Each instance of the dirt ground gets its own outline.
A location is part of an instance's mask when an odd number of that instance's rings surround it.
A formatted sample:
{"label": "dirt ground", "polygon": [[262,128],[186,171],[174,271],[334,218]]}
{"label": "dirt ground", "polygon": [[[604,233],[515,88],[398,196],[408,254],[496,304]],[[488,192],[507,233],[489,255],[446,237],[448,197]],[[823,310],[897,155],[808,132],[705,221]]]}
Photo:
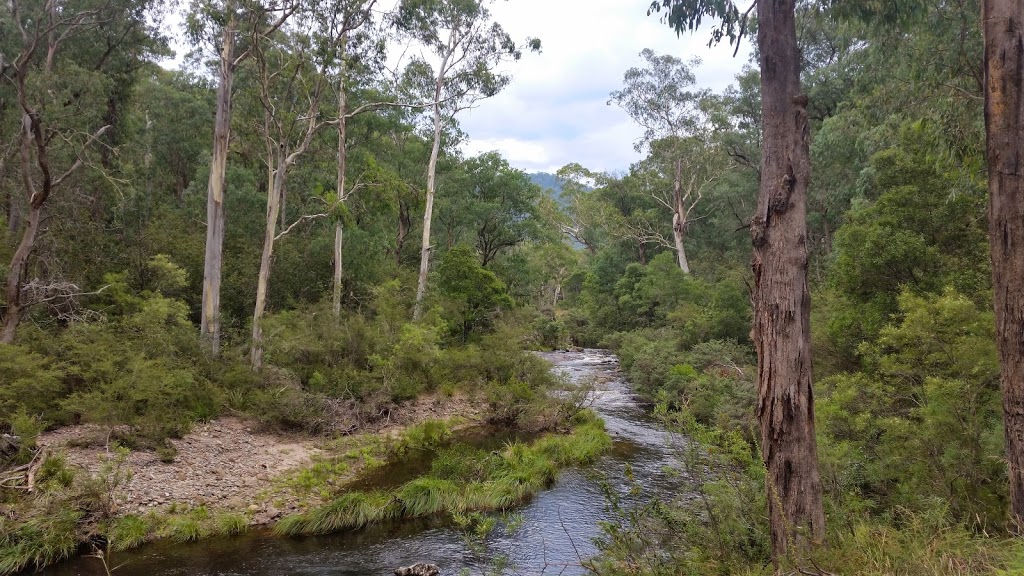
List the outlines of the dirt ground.
{"label": "dirt ground", "polygon": [[[310,466],[328,443],[330,438],[275,434],[259,431],[256,424],[237,417],[224,417],[197,425],[183,438],[170,441],[178,452],[171,463],[163,463],[154,451],[132,451],[126,462],[133,475],[116,496],[120,513],[142,513],[152,510],[162,510],[171,506],[190,507],[205,505],[209,508],[246,511],[254,524],[266,523],[288,513],[297,511],[299,504],[293,500],[268,497],[267,491],[275,479],[291,471]],[[428,395],[390,409],[371,422],[352,424],[349,420],[340,428],[352,434],[375,434],[395,436],[408,426],[430,418],[444,419],[459,416],[470,422],[481,420],[484,409],[482,402],[462,397],[446,397]],[[39,447],[54,452],[62,452],[70,465],[83,468],[95,473],[111,455],[107,445],[109,429],[85,423],[44,433],[38,440]],[[281,510],[270,504],[271,499],[276,501]]]}

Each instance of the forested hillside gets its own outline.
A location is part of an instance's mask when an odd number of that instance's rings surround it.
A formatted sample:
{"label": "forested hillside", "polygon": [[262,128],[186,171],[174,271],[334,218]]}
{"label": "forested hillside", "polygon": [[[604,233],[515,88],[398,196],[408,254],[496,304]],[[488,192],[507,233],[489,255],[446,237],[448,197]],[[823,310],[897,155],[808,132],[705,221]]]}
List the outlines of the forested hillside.
{"label": "forested hillside", "polygon": [[[560,467],[593,462],[612,445],[581,394],[551,392],[564,386],[533,351],[585,347],[615,351],[630,382],[668,429],[681,434],[679,498],[633,506],[610,492],[600,555],[576,567],[597,574],[1013,574],[1024,572],[1024,482],[1018,463],[1024,399],[1017,373],[1021,294],[1020,121],[1023,8],[1008,0],[657,2],[649,6],[668,36],[711,21],[711,41],[753,43],[754,58],[724,91],[704,89],[691,56],[643,51],[607,98],[642,130],[637,161],[622,171],[567,164],[555,174],[526,174],[496,152],[466,155],[460,117],[514,82],[506,65],[541,51],[540,39],[511,37],[491,16],[487,1],[403,0],[391,7],[369,0],[286,3],[198,0],[177,8],[156,0],[12,0],[0,10],[0,266],[5,281],[0,312],[0,575],[49,564],[82,550],[118,552],[150,541],[235,533],[256,521],[247,501],[209,516],[204,504],[143,516],[117,508],[122,466],[140,452],[173,463],[180,439],[199,425],[232,416],[263,432],[321,439],[324,458],[275,487],[295,505],[276,529],[280,534],[320,534],[388,521],[443,515],[463,527],[489,526],[481,512],[510,510],[553,482]],[[409,407],[426,407],[523,434],[493,450],[452,448],[419,478],[385,492],[340,489],[357,471],[445,445],[462,421],[435,422]],[[81,471],[40,440],[57,430],[102,430],[77,444],[104,450],[104,468]],[[171,7],[187,28],[185,64],[169,70]],[[423,55],[398,59],[412,45]],[[409,427],[391,433],[392,417]]]}

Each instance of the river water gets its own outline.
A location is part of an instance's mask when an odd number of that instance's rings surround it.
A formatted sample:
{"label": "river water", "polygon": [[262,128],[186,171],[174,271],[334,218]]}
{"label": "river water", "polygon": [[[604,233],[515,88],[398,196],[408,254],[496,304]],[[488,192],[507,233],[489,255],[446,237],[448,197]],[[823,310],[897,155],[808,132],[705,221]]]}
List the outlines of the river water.
{"label": "river water", "polygon": [[[669,497],[680,487],[670,435],[639,405],[631,388],[619,372],[616,358],[603,350],[586,350],[579,352],[551,352],[542,355],[573,382],[598,380],[591,398],[593,409],[603,418],[614,443],[612,451],[591,467],[564,471],[551,489],[542,492],[515,512],[522,520],[511,531],[500,525],[482,543],[469,542],[460,530],[440,519],[402,523],[322,537],[277,538],[264,531],[254,531],[240,537],[211,539],[189,544],[156,543],[112,558],[116,576],[238,575],[389,576],[396,567],[427,561],[440,566],[442,575],[491,574],[497,558],[505,558],[509,564],[502,573],[518,575],[575,575],[588,573],[579,563],[597,552],[593,539],[601,535],[599,522],[608,519],[602,483],[632,501],[658,496]],[[43,571],[53,575],[104,575],[101,563],[95,558],[83,557]],[[633,480],[627,480],[627,467],[631,468]]]}

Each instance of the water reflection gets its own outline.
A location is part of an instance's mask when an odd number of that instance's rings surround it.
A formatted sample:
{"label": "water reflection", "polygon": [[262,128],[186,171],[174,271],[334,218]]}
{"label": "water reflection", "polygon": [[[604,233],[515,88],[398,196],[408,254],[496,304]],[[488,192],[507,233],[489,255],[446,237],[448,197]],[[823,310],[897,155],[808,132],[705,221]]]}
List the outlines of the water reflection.
{"label": "water reflection", "polygon": [[[499,528],[489,535],[483,547],[469,544],[460,531],[439,519],[415,521],[324,537],[276,538],[261,530],[231,539],[214,539],[187,545],[160,543],[114,558],[114,563],[123,565],[114,573],[118,576],[236,575],[389,576],[395,567],[426,561],[438,564],[445,575],[490,573],[495,558],[506,557],[510,565],[503,573],[522,575],[575,575],[587,573],[579,562],[597,552],[592,539],[600,535],[599,522],[607,518],[601,477],[618,493],[626,495],[632,486],[626,479],[625,468],[631,466],[634,480],[641,488],[638,498],[672,494],[679,486],[668,435],[637,402],[628,384],[621,378],[615,357],[598,349],[579,352],[556,352],[542,354],[572,381],[597,378],[591,406],[603,417],[615,443],[613,450],[593,467],[563,472],[552,489],[542,492],[517,512],[522,514],[522,524],[512,532]],[[101,564],[94,558],[81,558],[45,571],[54,575],[104,575]]]}

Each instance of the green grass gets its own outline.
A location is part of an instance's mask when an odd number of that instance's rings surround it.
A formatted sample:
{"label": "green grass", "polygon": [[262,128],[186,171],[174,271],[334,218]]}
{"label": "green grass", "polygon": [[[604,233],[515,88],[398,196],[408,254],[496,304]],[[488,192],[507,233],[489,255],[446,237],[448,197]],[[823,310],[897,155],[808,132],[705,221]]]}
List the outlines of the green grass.
{"label": "green grass", "polygon": [[434,461],[430,473],[389,491],[347,492],[327,504],[309,512],[286,517],[275,526],[274,532],[281,535],[322,534],[363,527],[375,523],[398,518],[417,518],[441,514],[464,515],[473,512],[506,510],[529,499],[536,493],[552,484],[561,468],[593,462],[610,447],[611,442],[600,420],[592,416],[579,417],[571,434],[545,436],[529,445],[519,442],[510,443],[497,453],[460,446],[442,451]]}
{"label": "green grass", "polygon": [[347,493],[327,504],[307,513],[288,516],[274,526],[274,532],[281,535],[304,534],[325,534],[346,529],[354,529],[396,518],[399,511],[391,494],[379,491],[353,492]]}
{"label": "green grass", "polygon": [[141,545],[149,538],[152,528],[151,524],[143,518],[136,515],[127,515],[116,520],[108,531],[108,539],[109,545],[113,551],[122,551],[132,549]]}
{"label": "green grass", "polygon": [[16,527],[8,527],[0,520],[0,574],[11,574],[30,567],[42,567],[71,557],[78,549],[79,541],[77,528],[81,517],[81,511],[66,508],[47,515],[33,518]]}

